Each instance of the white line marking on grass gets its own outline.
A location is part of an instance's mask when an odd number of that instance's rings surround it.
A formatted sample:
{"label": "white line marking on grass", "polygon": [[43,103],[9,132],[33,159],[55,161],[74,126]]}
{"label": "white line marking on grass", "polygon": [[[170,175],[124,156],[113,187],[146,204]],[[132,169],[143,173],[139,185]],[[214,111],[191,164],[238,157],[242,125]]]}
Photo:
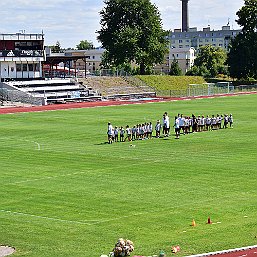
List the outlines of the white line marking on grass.
{"label": "white line marking on grass", "polygon": [[22,139],[21,137],[21,139],[17,138],[5,137],[1,137],[0,139],[7,140],[13,140],[14,142],[16,141],[27,142],[32,143],[36,146],[36,150],[41,150],[41,147],[39,143],[35,141],[26,139]]}
{"label": "white line marking on grass", "polygon": [[13,185],[32,182],[43,180],[49,180],[49,179],[51,180],[57,178],[69,176],[80,174],[85,174],[85,173],[90,171],[85,171],[83,172],[77,172],[68,174],[64,174],[53,176],[49,176],[41,178],[30,179],[14,182],[10,183],[6,183],[9,185]]}
{"label": "white line marking on grass", "polygon": [[94,223],[83,222],[81,221],[66,220],[58,218],[55,218],[43,216],[31,214],[21,212],[17,212],[6,210],[0,210],[0,212],[5,213],[9,213],[9,214],[25,216],[32,217],[40,219],[43,219],[55,221],[68,223],[77,224],[89,225],[93,225]]}

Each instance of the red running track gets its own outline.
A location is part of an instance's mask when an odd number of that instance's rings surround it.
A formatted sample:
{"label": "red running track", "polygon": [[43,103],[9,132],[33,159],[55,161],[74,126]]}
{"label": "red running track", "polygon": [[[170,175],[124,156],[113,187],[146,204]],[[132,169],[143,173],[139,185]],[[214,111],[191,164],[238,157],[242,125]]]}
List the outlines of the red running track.
{"label": "red running track", "polygon": [[252,246],[240,248],[233,249],[221,251],[215,252],[213,252],[202,254],[187,256],[188,257],[205,257],[209,256],[224,257],[257,257],[257,245],[253,245],[255,246]]}
{"label": "red running track", "polygon": [[80,108],[85,108],[107,106],[114,106],[121,105],[134,104],[138,104],[154,102],[165,102],[183,100],[191,100],[196,99],[220,97],[231,96],[236,96],[244,94],[257,94],[257,90],[253,92],[246,92],[230,94],[223,94],[212,96],[208,96],[186,97],[172,97],[154,98],[151,100],[137,100],[103,101],[85,102],[77,103],[55,104],[43,106],[21,107],[10,107],[0,108],[0,114],[20,113],[23,112],[39,112],[43,111],[62,110]]}

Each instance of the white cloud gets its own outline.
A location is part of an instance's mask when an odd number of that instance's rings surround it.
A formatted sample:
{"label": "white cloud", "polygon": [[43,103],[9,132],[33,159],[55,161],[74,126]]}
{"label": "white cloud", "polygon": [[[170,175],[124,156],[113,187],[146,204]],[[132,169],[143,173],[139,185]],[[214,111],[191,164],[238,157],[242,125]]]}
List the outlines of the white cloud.
{"label": "white cloud", "polygon": [[[99,23],[100,19],[99,12],[104,6],[103,0],[54,0],[50,1],[40,0],[11,0],[7,1],[0,1],[0,16],[2,17],[0,25],[0,33],[13,33],[25,29],[27,33],[40,33],[43,28],[45,35],[46,44],[55,44],[58,39],[63,47],[75,47],[80,41],[85,39],[93,41],[95,45],[99,45],[96,39],[97,35],[95,32],[100,29]],[[220,29],[222,25],[226,25],[229,17],[234,27],[238,27],[235,22],[236,17],[236,13],[243,4],[243,0],[217,0],[213,1],[199,0],[189,0],[189,23],[191,27],[198,27],[199,30],[210,24],[212,29]],[[163,25],[165,29],[181,28],[181,0],[151,0],[151,2],[156,4],[161,14]]]}

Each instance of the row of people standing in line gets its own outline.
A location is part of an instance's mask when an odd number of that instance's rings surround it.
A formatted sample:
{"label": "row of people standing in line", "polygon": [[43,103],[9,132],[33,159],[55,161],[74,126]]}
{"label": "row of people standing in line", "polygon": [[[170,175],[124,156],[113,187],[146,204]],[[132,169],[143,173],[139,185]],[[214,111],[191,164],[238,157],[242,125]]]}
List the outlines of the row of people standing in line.
{"label": "row of people standing in line", "polygon": [[[136,140],[151,139],[153,135],[153,129],[155,132],[155,137],[157,138],[161,137],[161,130],[164,137],[168,137],[170,134],[170,121],[167,111],[163,115],[162,123],[158,119],[154,128],[152,122],[139,124],[133,126],[132,129],[128,124],[125,128],[116,126],[114,128],[109,121],[108,125],[108,129],[107,134],[109,143],[116,142],[120,141],[121,142]],[[192,114],[192,117],[188,116],[183,116],[183,114],[178,114],[178,116],[175,116],[174,129],[175,127],[176,138],[179,138],[180,133],[187,134],[193,132],[198,132],[212,130],[216,129],[227,128],[229,124],[233,128],[233,118],[232,114],[228,115],[217,115],[216,118],[213,114],[210,118],[208,115],[206,117],[198,115],[198,117]],[[221,125],[223,121],[223,126]]]}
{"label": "row of people standing in line", "polygon": [[178,114],[178,116],[175,116],[175,122],[174,126],[176,135],[176,138],[178,138],[182,130],[183,134],[187,134],[191,132],[197,132],[213,130],[224,128],[228,128],[228,124],[232,129],[233,127],[233,118],[232,114],[228,115],[228,114],[221,115],[217,114],[217,116],[213,115],[210,117],[208,114],[206,117],[198,115],[198,117],[197,117],[193,114],[192,113],[192,117],[188,116],[183,116],[182,114]]}
{"label": "row of people standing in line", "polygon": [[120,141],[121,142],[136,140],[150,139],[152,138],[153,130],[153,126],[151,122],[134,125],[132,128],[128,125],[124,128],[123,126],[119,127],[117,126],[113,127],[109,121],[108,125],[108,129],[107,133],[108,137],[108,143],[116,142]]}

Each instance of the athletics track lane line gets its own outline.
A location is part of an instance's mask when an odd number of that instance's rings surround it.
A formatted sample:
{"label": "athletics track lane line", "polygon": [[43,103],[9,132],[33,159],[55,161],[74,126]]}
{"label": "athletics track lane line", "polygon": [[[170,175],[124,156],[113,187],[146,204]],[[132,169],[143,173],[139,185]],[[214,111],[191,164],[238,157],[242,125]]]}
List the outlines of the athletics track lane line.
{"label": "athletics track lane line", "polygon": [[134,104],[153,103],[160,102],[181,101],[199,99],[212,98],[232,96],[246,95],[253,94],[257,94],[257,90],[252,92],[244,92],[229,94],[223,94],[206,96],[184,97],[161,97],[157,99],[137,101],[130,100],[118,101],[104,101],[86,102],[78,103],[56,104],[43,106],[21,107],[14,107],[0,108],[0,114],[11,114],[15,113],[36,112],[48,111],[61,110],[75,109],[82,108],[91,108],[95,107],[114,106]]}

